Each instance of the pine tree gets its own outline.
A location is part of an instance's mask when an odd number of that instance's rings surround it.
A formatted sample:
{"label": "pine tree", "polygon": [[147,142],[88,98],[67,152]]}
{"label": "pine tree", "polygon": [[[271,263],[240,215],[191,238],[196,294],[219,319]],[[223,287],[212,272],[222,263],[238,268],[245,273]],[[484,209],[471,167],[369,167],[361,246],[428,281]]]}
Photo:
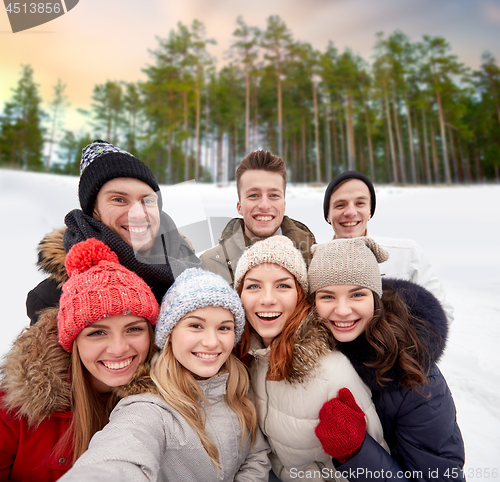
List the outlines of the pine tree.
{"label": "pine tree", "polygon": [[42,126],[42,118],[44,114],[40,107],[41,99],[38,93],[38,87],[33,78],[33,69],[28,65],[23,65],[21,73],[21,77],[10,101],[6,103],[0,123],[0,165],[6,165],[12,168],[24,169],[37,171],[43,169],[42,155],[44,142],[43,138],[44,130]]}

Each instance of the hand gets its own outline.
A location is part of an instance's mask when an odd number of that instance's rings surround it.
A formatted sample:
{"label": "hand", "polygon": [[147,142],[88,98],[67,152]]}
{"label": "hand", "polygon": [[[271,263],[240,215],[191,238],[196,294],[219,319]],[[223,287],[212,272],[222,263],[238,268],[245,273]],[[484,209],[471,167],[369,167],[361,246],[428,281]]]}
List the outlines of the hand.
{"label": "hand", "polygon": [[364,413],[357,404],[350,390],[346,388],[342,388],[338,393],[337,397],[326,402],[321,409],[319,413],[319,417],[320,421],[315,430],[316,435],[320,441],[325,452],[343,464],[358,452],[362,445],[366,434],[366,423]]}

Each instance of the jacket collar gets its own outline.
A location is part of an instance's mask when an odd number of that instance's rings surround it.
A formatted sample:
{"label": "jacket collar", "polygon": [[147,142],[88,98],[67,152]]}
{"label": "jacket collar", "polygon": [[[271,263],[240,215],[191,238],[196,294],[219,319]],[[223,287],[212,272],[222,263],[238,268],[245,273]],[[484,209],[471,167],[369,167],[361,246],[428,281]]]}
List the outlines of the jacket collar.
{"label": "jacket collar", "polygon": [[[217,249],[210,257],[214,260],[224,264],[226,263],[226,258],[234,263],[238,260],[245,248],[251,245],[251,240],[246,236],[243,218],[233,218],[226,226],[222,232]],[[305,224],[301,223],[286,216],[284,216],[281,226],[282,234],[292,240],[304,256],[306,263],[310,263],[310,247],[316,242],[314,236]]]}
{"label": "jacket collar", "polygon": [[[302,321],[296,331],[294,338],[294,351],[292,363],[288,374],[287,381],[291,383],[303,383],[318,365],[321,357],[331,351],[329,330],[318,316],[314,307],[310,312]],[[252,338],[250,354],[255,357],[269,356],[270,347],[264,348],[260,337],[255,336]]]}
{"label": "jacket collar", "polygon": [[71,354],[65,351],[59,344],[57,338],[57,308],[51,308],[43,311],[37,324],[25,329],[14,342],[12,347],[5,357],[0,367],[1,389],[4,393],[2,401],[7,410],[15,410],[19,416],[25,416],[30,425],[36,425],[55,412],[71,411],[71,387],[69,371],[71,362]]}

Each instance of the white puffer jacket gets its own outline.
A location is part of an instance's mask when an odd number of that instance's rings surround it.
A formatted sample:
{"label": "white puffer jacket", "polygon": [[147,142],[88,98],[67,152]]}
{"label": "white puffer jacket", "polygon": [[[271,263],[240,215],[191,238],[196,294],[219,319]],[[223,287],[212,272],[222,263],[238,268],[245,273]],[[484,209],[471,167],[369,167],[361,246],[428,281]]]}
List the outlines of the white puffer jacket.
{"label": "white puffer jacket", "polygon": [[344,387],[348,388],[365,414],[368,433],[388,451],[387,445],[384,440],[382,427],[371,398],[371,392],[358,375],[347,358],[343,354],[329,346],[328,328],[320,322],[315,312],[311,312],[300,325],[295,336],[295,347],[294,358],[288,379],[281,381],[267,381],[266,377],[269,365],[269,348],[264,348],[261,341],[256,338],[252,339],[252,353],[253,359],[250,378],[261,430],[266,436],[273,452],[270,456],[274,472],[283,482],[306,480],[339,480],[334,477],[335,469],[330,456],[324,452],[321,444],[313,431],[319,422],[319,412],[324,403],[337,396],[339,390]]}
{"label": "white puffer jacket", "polygon": [[389,259],[380,265],[380,271],[383,278],[393,278],[411,281],[425,288],[433,294],[440,302],[445,312],[449,325],[454,321],[454,309],[448,300],[443,286],[440,280],[436,276],[428,259],[420,245],[415,241],[410,239],[384,238],[370,235],[379,245],[388,251],[389,255]]}

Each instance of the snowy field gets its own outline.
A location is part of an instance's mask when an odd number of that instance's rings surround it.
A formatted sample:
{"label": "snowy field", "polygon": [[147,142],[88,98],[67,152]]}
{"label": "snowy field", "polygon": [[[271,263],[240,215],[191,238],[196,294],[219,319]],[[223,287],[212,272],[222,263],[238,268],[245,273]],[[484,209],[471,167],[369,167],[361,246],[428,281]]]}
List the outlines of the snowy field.
{"label": "snowy field", "polygon": [[[372,235],[415,239],[424,249],[455,308],[455,320],[451,327],[447,348],[440,365],[454,396],[458,413],[458,419],[466,445],[466,475],[469,481],[479,479],[500,480],[500,356],[496,353],[500,346],[500,184],[464,187],[409,187],[377,186],[377,209],[368,229]],[[64,215],[78,206],[76,178],[4,170],[0,170],[0,215],[2,226],[0,241],[2,261],[0,298],[3,314],[0,356],[6,352],[14,338],[29,322],[25,312],[26,293],[45,277],[36,270],[36,246],[43,236],[54,228],[62,226]],[[235,186],[196,185],[189,183],[172,187],[163,186],[164,208],[181,228],[214,216],[235,217],[237,199]],[[287,215],[307,224],[320,243],[332,238],[331,228],[323,219],[322,206],[325,187],[289,186],[287,190]]]}

